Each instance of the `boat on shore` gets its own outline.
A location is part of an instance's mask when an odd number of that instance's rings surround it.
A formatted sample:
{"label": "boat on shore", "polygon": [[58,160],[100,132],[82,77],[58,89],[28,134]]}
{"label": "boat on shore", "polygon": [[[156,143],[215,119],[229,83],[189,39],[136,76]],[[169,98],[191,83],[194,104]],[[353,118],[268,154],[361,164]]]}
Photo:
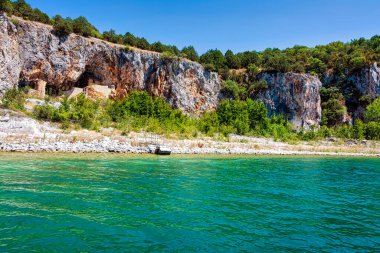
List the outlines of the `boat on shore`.
{"label": "boat on shore", "polygon": [[169,147],[162,145],[149,145],[149,152],[153,154],[160,155],[170,155],[171,153],[171,149]]}

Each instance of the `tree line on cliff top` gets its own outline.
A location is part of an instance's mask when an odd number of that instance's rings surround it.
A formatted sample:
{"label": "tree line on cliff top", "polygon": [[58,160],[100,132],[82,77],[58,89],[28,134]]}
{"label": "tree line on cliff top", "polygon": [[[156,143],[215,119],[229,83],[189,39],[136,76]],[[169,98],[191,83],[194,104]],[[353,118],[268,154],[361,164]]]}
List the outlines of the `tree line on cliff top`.
{"label": "tree line on cliff top", "polygon": [[47,24],[52,25],[58,35],[63,36],[73,33],[87,37],[96,37],[114,43],[123,44],[141,49],[154,51],[180,57],[199,62],[211,71],[217,71],[227,77],[230,69],[243,69],[256,68],[261,71],[274,72],[288,72],[290,71],[300,73],[306,72],[321,76],[328,70],[332,70],[336,74],[343,75],[360,69],[367,65],[380,59],[380,36],[375,36],[370,39],[359,38],[348,43],[336,42],[321,46],[310,48],[303,46],[296,46],[282,50],[275,48],[269,48],[261,52],[251,51],[242,52],[234,54],[230,49],[223,54],[219,49],[212,49],[199,56],[199,55],[192,45],[185,47],[181,50],[173,45],[166,45],[160,42],[149,43],[144,37],[138,37],[128,32],[124,35],[118,34],[113,30],[106,31],[102,33],[83,16],[73,19],[68,17],[64,18],[58,15],[51,18],[40,10],[32,7],[23,0],[9,1],[11,0],[0,0],[0,9],[10,14],[22,17],[27,20],[41,22]]}

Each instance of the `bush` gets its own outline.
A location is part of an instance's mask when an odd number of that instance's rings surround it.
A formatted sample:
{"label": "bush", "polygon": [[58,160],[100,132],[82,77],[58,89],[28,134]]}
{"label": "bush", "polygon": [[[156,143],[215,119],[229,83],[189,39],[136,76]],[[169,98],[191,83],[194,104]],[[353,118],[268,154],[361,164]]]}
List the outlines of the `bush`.
{"label": "bush", "polygon": [[185,47],[181,50],[181,54],[183,58],[184,57],[192,61],[199,61],[199,57],[198,54],[193,46],[187,46],[189,47]]}
{"label": "bush", "polygon": [[160,56],[163,61],[171,62],[179,58],[172,52],[170,51],[164,51]]}
{"label": "bush", "polygon": [[209,112],[207,113],[206,113],[200,118],[198,126],[199,130],[204,133],[210,136],[211,136],[219,130],[218,128],[219,124],[218,116],[216,112]]}
{"label": "bush", "polygon": [[85,17],[81,16],[75,19],[74,19],[72,24],[73,26],[73,32],[79,35],[86,37],[93,37],[100,38],[101,36],[99,32]]}
{"label": "bush", "polygon": [[259,135],[263,134],[268,130],[268,126],[270,122],[267,115],[268,114],[267,110],[265,106],[262,102],[254,101],[250,99],[244,100],[235,100],[231,102],[227,100],[222,100],[219,105],[218,110],[217,108],[218,121],[220,125],[228,126],[232,129],[236,129],[236,133],[241,134],[245,134],[251,131],[252,132]]}
{"label": "bush", "polygon": [[0,11],[4,11],[5,12],[9,14],[7,15],[12,15],[14,12],[14,8],[12,2],[9,0],[0,0]]}
{"label": "bush", "polygon": [[26,91],[23,89],[12,88],[6,92],[3,99],[4,105],[4,107],[13,110],[21,110],[21,111],[25,110],[24,103],[25,105],[26,95]]}
{"label": "bush", "polygon": [[214,49],[216,50],[210,50],[208,51],[200,57],[200,62],[205,66],[213,66],[213,70],[212,71],[216,70],[217,71],[222,68],[225,67],[226,62],[223,54],[220,50]]}
{"label": "bush", "polygon": [[380,123],[378,122],[370,122],[366,124],[365,129],[365,135],[367,139],[372,140],[380,140]]}
{"label": "bush", "polygon": [[231,80],[227,80],[222,83],[222,87],[221,91],[225,97],[230,98],[236,100],[243,99],[247,96],[246,89],[243,87],[239,86],[239,84]]}
{"label": "bush", "polygon": [[64,19],[59,15],[56,16],[52,18],[52,19],[54,31],[58,36],[65,36],[70,35],[73,31],[73,25],[71,20],[69,19]]}
{"label": "bush", "polygon": [[380,120],[380,98],[377,98],[366,108],[365,117],[366,122],[374,121],[379,122]]}

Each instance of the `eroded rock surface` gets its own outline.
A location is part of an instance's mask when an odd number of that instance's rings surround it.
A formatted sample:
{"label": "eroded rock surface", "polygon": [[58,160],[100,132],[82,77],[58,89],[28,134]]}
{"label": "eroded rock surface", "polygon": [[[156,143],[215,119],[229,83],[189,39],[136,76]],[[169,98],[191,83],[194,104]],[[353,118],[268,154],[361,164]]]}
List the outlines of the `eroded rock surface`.
{"label": "eroded rock surface", "polygon": [[64,38],[56,36],[50,26],[17,18],[17,28],[8,18],[0,23],[0,90],[2,94],[21,80],[30,81],[41,80],[46,81],[48,86],[52,86],[58,91],[66,91],[78,86],[83,86],[83,76],[90,76],[103,85],[116,88],[116,96],[123,97],[132,89],[148,90],[153,95],[164,97],[173,106],[182,110],[187,113],[193,113],[198,114],[204,111],[216,108],[220,91],[220,80],[217,74],[207,71],[198,63],[180,59],[163,59],[159,53],[135,49],[127,50],[122,46],[109,43],[101,40],[73,35]]}
{"label": "eroded rock surface", "polygon": [[318,78],[308,74],[286,73],[264,73],[259,76],[259,78],[267,81],[268,89],[259,95],[260,99],[266,104],[270,115],[277,115],[282,114],[286,116],[290,122],[294,124],[298,128],[310,129],[312,126],[316,126],[320,123],[321,117],[321,106],[320,91],[322,84]]}
{"label": "eroded rock surface", "polygon": [[10,22],[6,19],[3,19],[3,21],[0,21],[0,96],[4,95],[5,91],[13,87],[18,83],[19,77],[21,71],[22,65],[19,52],[18,37],[16,26]]}
{"label": "eroded rock surface", "polygon": [[366,67],[359,72],[349,78],[349,81],[353,82],[353,83],[362,96],[366,95],[371,97],[371,99],[374,99],[380,96],[380,69],[377,64],[376,62]]}

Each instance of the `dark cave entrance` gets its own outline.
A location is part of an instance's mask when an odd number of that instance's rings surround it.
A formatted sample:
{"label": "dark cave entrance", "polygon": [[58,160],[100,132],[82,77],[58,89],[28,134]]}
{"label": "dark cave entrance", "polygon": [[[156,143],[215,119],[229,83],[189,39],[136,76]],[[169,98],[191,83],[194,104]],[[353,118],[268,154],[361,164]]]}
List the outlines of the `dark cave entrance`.
{"label": "dark cave entrance", "polygon": [[90,71],[85,71],[79,78],[75,86],[80,88],[84,88],[90,86],[90,85],[94,85],[96,84],[101,85],[102,79],[99,75],[97,75]]}

